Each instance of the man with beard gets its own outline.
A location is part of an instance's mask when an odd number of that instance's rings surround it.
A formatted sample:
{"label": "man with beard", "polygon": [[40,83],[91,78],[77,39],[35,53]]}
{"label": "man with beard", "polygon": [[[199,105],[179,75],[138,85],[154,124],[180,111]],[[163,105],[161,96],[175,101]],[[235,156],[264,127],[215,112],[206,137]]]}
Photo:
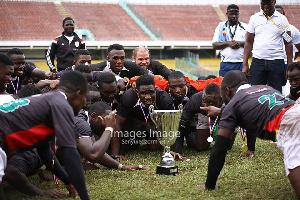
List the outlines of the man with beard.
{"label": "man with beard", "polygon": [[213,39],[212,45],[215,50],[221,50],[221,60],[220,67],[219,76],[224,76],[228,71],[233,70],[242,70],[243,62],[243,55],[244,47],[246,36],[246,30],[247,26],[244,22],[239,22],[239,8],[236,4],[232,4],[227,7],[227,12],[226,14],[229,19],[225,22],[220,22],[218,26],[216,27]]}
{"label": "man with beard", "polygon": [[160,75],[166,79],[168,79],[168,76],[173,72],[161,63],[155,60],[151,59],[150,60],[150,55],[149,51],[146,47],[142,46],[138,46],[140,47],[136,47],[133,51],[133,55],[132,58],[133,62],[134,62],[141,67],[148,70],[155,75]]}
{"label": "man with beard", "polygon": [[[151,129],[153,129],[154,125],[150,117],[149,110],[149,105],[154,105],[155,109],[162,110],[173,110],[173,104],[172,99],[169,94],[165,91],[155,88],[155,84],[153,76],[149,75],[141,75],[136,81],[136,85],[135,89],[131,88],[125,92],[120,100],[120,104],[117,108],[116,125],[116,130],[112,139],[111,150],[112,157],[119,158],[120,153],[124,153],[125,147],[132,148],[136,147],[144,142],[150,150],[157,150],[161,149],[161,145],[159,144],[155,135],[151,134]],[[120,146],[124,147],[120,152]],[[146,139],[143,142],[142,139]]]}

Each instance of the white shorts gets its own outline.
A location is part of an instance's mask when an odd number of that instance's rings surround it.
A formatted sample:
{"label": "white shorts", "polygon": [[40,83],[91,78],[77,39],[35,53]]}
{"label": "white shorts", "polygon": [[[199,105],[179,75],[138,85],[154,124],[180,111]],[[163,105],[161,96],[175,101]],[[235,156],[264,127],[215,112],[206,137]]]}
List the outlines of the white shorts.
{"label": "white shorts", "polygon": [[4,171],[6,167],[7,163],[7,158],[6,154],[2,149],[0,146],[0,184],[2,181],[2,179],[4,175]]}
{"label": "white shorts", "polygon": [[289,170],[297,167],[300,166],[300,119],[299,121],[300,115],[300,105],[296,105],[290,109],[284,114],[282,118],[277,136],[277,145],[281,150],[283,152],[284,158],[284,163],[287,177],[289,174]]}

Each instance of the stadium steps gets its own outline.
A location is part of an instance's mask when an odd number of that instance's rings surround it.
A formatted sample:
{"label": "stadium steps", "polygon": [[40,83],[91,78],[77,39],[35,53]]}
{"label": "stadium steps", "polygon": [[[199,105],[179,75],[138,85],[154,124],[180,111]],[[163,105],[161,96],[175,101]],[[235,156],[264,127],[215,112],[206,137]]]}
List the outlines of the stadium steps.
{"label": "stadium steps", "polygon": [[[62,15],[66,18],[66,17],[70,17],[70,14],[66,11],[65,7],[60,3],[62,2],[56,2],[58,1],[54,2],[54,3],[59,10]],[[76,23],[75,25],[75,29],[79,29],[78,25]]]}
{"label": "stadium steps", "polygon": [[227,18],[226,17],[222,11],[219,5],[214,5],[213,7],[218,15],[222,21],[227,21]]}
{"label": "stadium steps", "polygon": [[124,1],[120,1],[119,4],[124,10],[140,27],[153,41],[160,41],[160,39],[153,33],[152,32],[134,13],[127,5]]}

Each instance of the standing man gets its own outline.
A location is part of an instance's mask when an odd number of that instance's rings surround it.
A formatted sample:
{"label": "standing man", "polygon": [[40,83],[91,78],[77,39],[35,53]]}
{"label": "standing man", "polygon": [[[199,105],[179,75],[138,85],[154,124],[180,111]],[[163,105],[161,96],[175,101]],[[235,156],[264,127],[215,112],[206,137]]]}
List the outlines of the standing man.
{"label": "standing man", "polygon": [[[300,33],[298,29],[294,26],[290,24],[290,28],[292,40],[293,46],[293,62],[296,59],[299,54],[300,48]],[[275,6],[276,9],[280,14],[285,15],[285,12],[282,6],[278,5]],[[285,60],[286,62],[286,57]]]}
{"label": "standing man", "polygon": [[[285,48],[287,57],[287,66],[289,66],[292,62],[293,49],[292,44],[291,34],[288,21],[286,17],[275,10],[276,0],[261,0],[261,11],[251,16],[249,21],[243,59],[243,71],[247,77],[251,75],[251,83],[254,85],[268,85],[281,92],[282,92],[282,87],[285,83],[284,62],[284,51],[283,47],[285,44]],[[252,57],[253,57],[250,70],[249,71],[248,61],[251,51],[252,49]]]}
{"label": "standing man", "polygon": [[79,37],[74,31],[74,20],[70,17],[66,17],[63,21],[62,25],[64,29],[64,32],[53,40],[46,54],[47,63],[49,67],[51,72],[56,72],[56,68],[54,64],[55,55],[57,58],[57,71],[60,71],[72,66],[73,64],[74,56],[75,52],[79,49],[86,49],[85,44],[83,40],[79,38]]}
{"label": "standing man", "polygon": [[155,75],[160,75],[166,79],[168,79],[168,77],[171,73],[172,71],[164,65],[156,60],[150,59],[150,55],[149,51],[146,47],[142,46],[141,46],[134,48],[133,53],[132,60],[138,65],[143,68],[150,71],[151,72]]}
{"label": "standing man", "polygon": [[227,72],[231,70],[242,70],[243,64],[243,54],[247,31],[246,33],[247,24],[238,21],[239,17],[239,8],[236,4],[232,4],[227,7],[227,12],[226,14],[229,19],[225,22],[220,22],[218,26],[216,27],[213,39],[213,49],[217,50],[221,50],[221,59],[219,75],[224,77]]}

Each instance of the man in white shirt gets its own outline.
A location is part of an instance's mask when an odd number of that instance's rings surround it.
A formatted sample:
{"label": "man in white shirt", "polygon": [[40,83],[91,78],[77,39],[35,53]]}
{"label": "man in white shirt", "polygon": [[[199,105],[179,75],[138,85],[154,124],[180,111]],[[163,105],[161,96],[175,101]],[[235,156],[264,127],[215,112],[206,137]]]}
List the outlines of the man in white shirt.
{"label": "man in white shirt", "polygon": [[[300,33],[298,29],[294,26],[290,24],[289,29],[290,27],[292,41],[293,45],[293,61],[295,61],[299,53],[300,47]],[[290,93],[290,85],[288,81],[287,81],[285,85],[283,86],[282,93],[283,94],[286,96]],[[278,5],[275,6],[276,11],[277,11],[283,15],[285,15],[285,12],[282,6]],[[287,67],[287,61],[286,54],[284,54],[285,56],[285,71]],[[286,72],[287,74],[287,71]]]}
{"label": "man in white shirt", "polygon": [[238,21],[239,15],[239,8],[236,4],[232,4],[227,7],[227,13],[228,20],[225,22],[220,22],[218,26],[216,27],[213,39],[213,48],[217,50],[221,50],[221,59],[219,75],[224,77],[226,73],[231,70],[242,70],[243,62],[243,54],[247,31],[246,32],[247,24]]}
{"label": "man in white shirt", "polygon": [[[276,0],[261,0],[261,11],[251,16],[248,26],[248,32],[244,48],[243,67],[243,71],[247,77],[251,75],[251,85],[268,85],[281,92],[282,92],[282,87],[285,83],[284,62],[284,53],[283,42],[284,42],[287,58],[287,66],[292,63],[292,54],[293,52],[292,47],[291,34],[288,21],[286,17],[275,10]],[[250,70],[249,71],[248,60],[252,49],[252,57],[253,57]]]}

